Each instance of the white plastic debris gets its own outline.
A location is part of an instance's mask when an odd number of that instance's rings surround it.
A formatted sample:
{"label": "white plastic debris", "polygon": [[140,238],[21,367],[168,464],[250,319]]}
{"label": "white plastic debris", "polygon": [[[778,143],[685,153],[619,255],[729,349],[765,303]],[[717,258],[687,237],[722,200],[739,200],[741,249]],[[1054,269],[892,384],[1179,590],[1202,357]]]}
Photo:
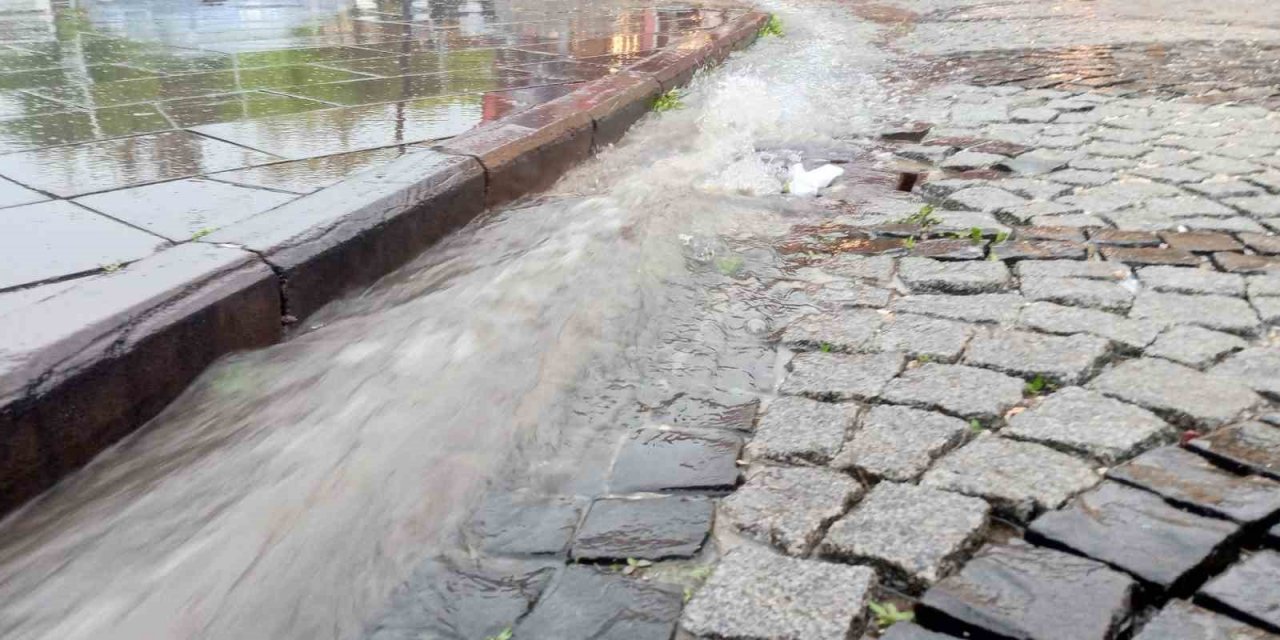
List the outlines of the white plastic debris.
{"label": "white plastic debris", "polygon": [[797,163],[790,166],[790,179],[788,185],[788,190],[791,194],[805,196],[815,195],[822,189],[827,187],[838,177],[844,173],[844,169],[833,164],[827,164],[810,171],[805,171],[802,164]]}

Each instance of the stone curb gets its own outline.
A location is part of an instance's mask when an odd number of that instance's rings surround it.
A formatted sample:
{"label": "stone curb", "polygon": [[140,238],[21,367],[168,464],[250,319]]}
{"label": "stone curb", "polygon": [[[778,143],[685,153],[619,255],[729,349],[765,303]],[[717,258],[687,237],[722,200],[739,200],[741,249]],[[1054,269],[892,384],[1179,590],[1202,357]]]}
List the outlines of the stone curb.
{"label": "stone curb", "polygon": [[235,351],[264,347],[282,339],[281,319],[303,319],[328,302],[399,267],[451,231],[471,221],[484,210],[546,188],[577,163],[620,138],[661,93],[688,82],[699,68],[721,63],[731,51],[750,45],[769,15],[752,11],[685,44],[686,48],[663,51],[628,71],[587,83],[570,94],[451,139],[436,148],[413,151],[387,165],[132,264],[121,271],[17,293],[0,302],[0,333],[6,340],[0,355],[0,517],[21,506],[156,415],[216,358]]}

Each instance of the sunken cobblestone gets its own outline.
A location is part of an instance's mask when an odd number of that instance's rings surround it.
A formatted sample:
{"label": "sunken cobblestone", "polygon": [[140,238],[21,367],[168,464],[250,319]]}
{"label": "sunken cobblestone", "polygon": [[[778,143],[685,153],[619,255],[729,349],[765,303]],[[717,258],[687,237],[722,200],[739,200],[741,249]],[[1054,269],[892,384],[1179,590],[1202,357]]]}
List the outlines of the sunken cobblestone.
{"label": "sunken cobblestone", "polygon": [[632,499],[599,499],[592,504],[575,538],[570,554],[575,561],[624,561],[629,558],[653,560],[691,557],[699,551],[710,530],[714,505],[706,498],[682,497],[660,497]]}
{"label": "sunken cobblestone", "polygon": [[1037,406],[1012,417],[1002,435],[1015,439],[1035,442],[1068,452],[1090,457],[1107,466],[1174,438],[1174,429],[1151,412],[1078,387],[1070,387],[1053,393]]}
{"label": "sunken cobblestone", "polygon": [[1175,508],[1156,495],[1116,483],[1107,482],[1077,498],[1069,508],[1041,515],[1027,529],[1027,539],[1035,543],[1069,550],[1104,562],[1174,595],[1185,595],[1200,581],[1226,547],[1229,539],[1239,531],[1239,525],[1218,519],[1205,517]]}
{"label": "sunken cobblestone", "polygon": [[1198,452],[1229,467],[1263,475],[1275,479],[1280,479],[1280,427],[1262,422],[1250,421],[1225,427],[1190,441],[1188,446]]}
{"label": "sunken cobblestone", "polygon": [[903,354],[892,352],[864,355],[851,355],[816,352],[799,354],[789,364],[790,370],[779,390],[785,395],[798,395],[826,401],[865,400],[877,397],[890,381],[902,371],[906,359]]}
{"label": "sunken cobblestone", "polygon": [[875,572],[870,568],[791,558],[744,545],[726,554],[710,578],[690,599],[681,618],[681,627],[692,635],[736,640],[844,640],[860,633],[865,625],[867,603],[876,583]]}
{"label": "sunken cobblestone", "polygon": [[994,420],[1022,399],[1023,382],[1016,378],[984,369],[969,366],[929,363],[908,370],[885,386],[882,397],[889,402],[942,411],[954,415],[982,420]]}
{"label": "sunken cobblestone", "polygon": [[1047,380],[1060,384],[1077,384],[1087,379],[1103,362],[1110,352],[1108,340],[1086,335],[1059,336],[1023,331],[1000,329],[978,333],[965,351],[964,363],[994,369],[1013,375],[1031,379],[1040,374]]}
{"label": "sunken cobblestone", "polygon": [[1019,521],[1027,521],[1035,514],[1045,510],[1058,508],[1073,496],[1093,486],[1101,479],[1090,465],[1077,458],[1034,443],[1016,441],[985,434],[939,460],[922,478],[921,485],[984,498],[1000,513]]}
{"label": "sunken cobblestone", "polygon": [[1196,512],[1230,519],[1243,524],[1255,524],[1269,520],[1280,513],[1280,483],[1259,476],[1249,475],[1243,476],[1225,471],[1209,462],[1203,457],[1180,447],[1168,446],[1152,450],[1108,471],[1109,478],[1156,493],[1171,503]]}
{"label": "sunken cobblestone", "polygon": [[913,485],[882,481],[851,512],[831,526],[818,551],[824,556],[854,562],[867,562],[883,570],[884,579],[912,591],[922,590],[955,570],[980,539],[987,526],[989,507],[983,500]]}
{"label": "sunken cobblestone", "polygon": [[853,471],[872,480],[912,481],[923,473],[936,458],[964,442],[970,431],[968,425],[962,420],[933,412],[899,406],[881,405],[872,408],[865,413],[860,425],[833,462],[836,468]]}
{"label": "sunken cobblestone", "polygon": [[915,292],[950,293],[960,294],[979,293],[990,293],[1004,288],[1009,284],[1011,277],[1007,267],[1002,262],[976,261],[972,262],[950,263],[924,258],[903,258],[899,264],[899,278]]}
{"label": "sunken cobblestone", "polygon": [[1131,578],[1096,561],[1015,541],[1010,544],[986,547],[958,573],[941,581],[924,595],[916,609],[917,616],[921,623],[955,637],[1032,638],[1050,640],[1112,640],[1119,636],[1131,614],[1136,586]]}
{"label": "sunken cobblestone", "polygon": [[1211,427],[1225,424],[1259,403],[1261,399],[1247,387],[1225,378],[1213,377],[1193,369],[1162,360],[1145,358],[1125,362],[1105,371],[1090,383],[1089,387],[1109,396],[1144,407],[1178,423],[1190,426],[1202,425]]}
{"label": "sunken cobblestone", "polygon": [[1119,283],[1100,280],[1077,278],[1024,278],[1021,287],[1022,294],[1029,300],[1052,302],[1065,305],[1113,311],[1127,311],[1133,302],[1134,296],[1132,291]]}
{"label": "sunken cobblestone", "polygon": [[1044,332],[1059,334],[1087,333],[1108,339],[1131,351],[1139,351],[1153,342],[1163,327],[1152,322],[1131,319],[1103,311],[1066,306],[1045,302],[1038,302],[1029,305],[1023,309],[1020,319],[1021,325]]}
{"label": "sunken cobblestone", "polygon": [[1276,640],[1280,637],[1247,625],[1231,618],[1193,605],[1183,600],[1175,600],[1170,602],[1143,627],[1134,640]]}
{"label": "sunken cobblestone", "polygon": [[1280,347],[1253,347],[1241,351],[1229,357],[1225,361],[1209,370],[1210,375],[1229,379],[1249,387],[1262,394],[1280,400]]}
{"label": "sunken cobblestone", "polygon": [[782,396],[770,403],[765,413],[760,417],[756,432],[745,451],[753,458],[789,462],[828,463],[839,451],[858,411],[857,405],[833,404],[792,396]]}
{"label": "sunken cobblestone", "polygon": [[730,489],[737,484],[739,477],[737,463],[742,447],[742,439],[734,434],[720,431],[693,431],[659,428],[645,428],[627,436],[614,462],[610,484],[611,491],[618,493],[676,490],[717,490]]}
{"label": "sunken cobblestone", "polygon": [[725,520],[741,531],[790,555],[803,557],[817,544],[822,533],[829,524],[845,513],[847,506],[860,498],[863,493],[862,485],[850,477],[827,469],[810,467],[760,467],[752,470],[743,486],[721,502],[721,513]]}
{"label": "sunken cobblestone", "polygon": [[1276,589],[1276,577],[1280,575],[1280,552],[1264,550],[1250,555],[1204,586],[1197,597],[1211,606],[1229,612],[1237,617],[1275,633],[1280,633],[1280,590]]}
{"label": "sunken cobblestone", "polygon": [[681,611],[681,594],[677,589],[629,578],[620,574],[580,565],[570,565],[562,570],[532,610],[514,629],[514,638],[624,638],[638,640],[668,640],[674,632]]}
{"label": "sunken cobblestone", "polygon": [[1202,368],[1216,361],[1225,355],[1246,348],[1249,344],[1243,339],[1234,335],[1193,326],[1175,326],[1162,333],[1146,351],[1145,355],[1166,359],[1196,368]]}

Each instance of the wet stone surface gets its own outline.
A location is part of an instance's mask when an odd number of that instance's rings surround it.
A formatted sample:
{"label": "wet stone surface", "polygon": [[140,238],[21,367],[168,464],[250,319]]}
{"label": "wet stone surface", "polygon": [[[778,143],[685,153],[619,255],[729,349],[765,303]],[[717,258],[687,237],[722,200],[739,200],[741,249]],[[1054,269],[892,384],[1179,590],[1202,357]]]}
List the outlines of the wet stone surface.
{"label": "wet stone surface", "polygon": [[882,580],[913,591],[922,590],[954,571],[980,541],[988,522],[989,508],[985,501],[948,492],[907,484],[883,482],[874,487],[848,514],[833,524],[826,534],[819,551],[824,556],[849,562],[868,563],[880,569]]}
{"label": "wet stone surface", "polygon": [[1230,467],[1264,475],[1273,478],[1280,479],[1280,427],[1256,421],[1249,421],[1221,428],[1202,437],[1193,440],[1187,445],[1201,454]]}
{"label": "wet stone surface", "polygon": [[1055,336],[1036,333],[1001,329],[979,333],[967,347],[964,359],[965,364],[981,366],[1024,378],[1033,378],[1038,375],[1047,380],[1060,384],[1078,384],[1088,379],[1109,354],[1109,343],[1105,340],[1087,335]]}
{"label": "wet stone surface", "polygon": [[1280,482],[1253,475],[1243,476],[1228,472],[1212,464],[1203,457],[1179,447],[1167,446],[1152,450],[1107,471],[1108,478],[1153,492],[1173,504],[1196,512],[1230,519],[1245,524],[1254,524],[1266,521],[1280,513]]}
{"label": "wet stone surface", "polygon": [[1025,522],[1037,513],[1062,506],[1073,496],[1095,485],[1101,479],[1092,467],[1079,459],[1034,443],[1019,442],[985,434],[939,460],[921,479],[921,485],[983,498],[990,502],[997,513],[1012,519]]}
{"label": "wet stone surface", "polygon": [[1278,636],[1240,622],[1227,616],[1193,605],[1184,600],[1174,600],[1169,603],[1144,626],[1141,631],[1135,636],[1135,640],[1273,640]]}
{"label": "wet stone surface", "polygon": [[1245,386],[1228,379],[1209,376],[1193,369],[1162,360],[1140,359],[1124,362],[1104,372],[1089,384],[1090,388],[1117,399],[1144,407],[1166,418],[1185,425],[1213,427],[1229,422],[1245,411],[1258,404],[1261,399]]}
{"label": "wet stone surface", "polygon": [[798,395],[826,401],[865,400],[877,397],[885,387],[902,369],[905,363],[903,354],[893,352],[867,355],[851,355],[817,352],[798,354],[790,364],[790,371],[779,389],[783,394]]}
{"label": "wet stone surface", "polygon": [[942,581],[925,594],[917,608],[917,618],[926,626],[960,637],[1043,638],[1049,640],[1108,640],[1116,638],[1130,615],[1136,583],[1127,576],[1095,561],[1015,541],[1011,544],[986,547],[958,573]]}
{"label": "wet stone surface", "polygon": [[1051,394],[1035,407],[1013,416],[1001,434],[1006,437],[1034,442],[1091,458],[1106,466],[1128,458],[1154,446],[1174,439],[1174,429],[1151,412],[1078,387],[1068,387]]}
{"label": "wet stone surface", "polygon": [[681,593],[677,588],[639,580],[587,566],[571,565],[562,569],[530,612],[514,629],[515,637],[546,638],[605,638],[647,640],[668,640],[674,632],[681,609]]}
{"label": "wet stone surface", "polygon": [[594,502],[588,511],[570,549],[570,557],[579,561],[624,561],[629,558],[652,560],[691,557],[699,551],[710,530],[714,505],[706,498],[678,497],[628,499],[601,499]]}
{"label": "wet stone surface", "polygon": [[844,513],[848,505],[858,500],[865,493],[862,485],[850,477],[827,469],[808,467],[759,467],[751,470],[743,486],[721,502],[721,516],[739,530],[792,556],[804,556],[817,544],[822,533],[829,524]]}
{"label": "wet stone surface", "polygon": [[1280,571],[1280,552],[1264,550],[1248,555],[1223,573],[1206,584],[1199,592],[1196,600],[1201,600],[1208,606],[1224,611],[1273,633],[1280,633],[1280,593],[1275,588],[1275,577]]}
{"label": "wet stone surface", "polygon": [[473,518],[471,525],[485,551],[497,555],[559,555],[565,552],[586,506],[584,501],[568,497],[544,497],[504,494],[487,500]]}
{"label": "wet stone surface", "polygon": [[610,484],[611,490],[616,493],[677,490],[722,490],[734,488],[739,478],[737,461],[742,448],[742,439],[729,433],[710,431],[686,431],[670,429],[642,429],[625,438],[614,462]]}
{"label": "wet stone surface", "polygon": [[907,370],[890,382],[884,389],[883,398],[889,402],[936,410],[961,417],[983,420],[994,420],[1021,400],[1024,384],[1021,380],[996,372],[970,366],[927,363],[921,366]]}
{"label": "wet stone surface", "polygon": [[726,554],[711,577],[686,605],[680,627],[694,635],[739,640],[780,640],[798,638],[841,640],[858,634],[865,625],[867,602],[876,584],[875,572],[869,568],[790,558],[752,547],[741,547]]}
{"label": "wet stone surface", "polygon": [[1040,516],[1027,529],[1027,539],[1035,543],[1073,551],[1118,567],[1165,592],[1183,596],[1203,579],[1227,547],[1230,537],[1238,533],[1239,525],[1178,510],[1154,494],[1107,481],[1094,490],[1081,495],[1068,508]]}

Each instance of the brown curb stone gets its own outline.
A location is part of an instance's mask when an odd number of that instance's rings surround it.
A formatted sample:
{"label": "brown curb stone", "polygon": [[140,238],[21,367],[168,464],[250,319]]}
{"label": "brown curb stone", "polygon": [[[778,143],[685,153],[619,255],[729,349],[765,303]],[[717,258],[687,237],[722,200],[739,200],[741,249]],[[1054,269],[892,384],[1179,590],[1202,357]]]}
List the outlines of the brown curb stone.
{"label": "brown curb stone", "polygon": [[226,353],[265,346],[279,339],[281,311],[277,277],[258,259],[246,251],[194,243],[181,245],[132,264],[118,272],[83,280],[53,296],[14,307],[0,315],[0,334],[6,337],[0,351],[0,514],[6,513],[91,460],[95,455],[159,413],[209,364]]}
{"label": "brown curb stone", "polygon": [[1102,245],[1110,245],[1124,247],[1153,247],[1160,244],[1160,238],[1153,233],[1141,231],[1131,231],[1112,229],[1102,229],[1089,234],[1092,242]]}
{"label": "brown curb stone", "polygon": [[300,320],[352,288],[367,284],[404,264],[446,234],[474,218],[481,212],[485,173],[474,159],[426,150],[410,153],[384,166],[213,233],[201,242],[239,244],[261,255],[284,278],[287,313]]}
{"label": "brown curb stone", "polygon": [[1102,254],[1108,260],[1140,265],[1163,265],[1196,266],[1200,265],[1200,259],[1193,254],[1184,250],[1172,248],[1146,247],[1118,247],[1104,246],[1101,250]]}
{"label": "brown curb stone", "polygon": [[1280,257],[1272,256],[1249,255],[1225,252],[1213,253],[1213,261],[1222,270],[1235,273],[1249,273],[1280,272]]}
{"label": "brown curb stone", "polygon": [[631,67],[629,71],[647,74],[658,82],[664,91],[668,91],[688,83],[700,67],[706,63],[714,51],[714,45],[709,42],[696,48],[688,49],[670,49],[662,51]]}
{"label": "brown curb stone", "polygon": [[1251,249],[1259,254],[1268,255],[1276,255],[1280,254],[1280,236],[1249,232],[1239,233],[1239,238]]}
{"label": "brown curb stone", "polygon": [[1189,232],[1161,232],[1160,237],[1172,248],[1198,253],[1211,253],[1221,251],[1237,251],[1243,248],[1241,243],[1226,233],[1191,231]]}
{"label": "brown curb stone", "polygon": [[584,109],[590,114],[594,122],[593,150],[598,150],[621,139],[629,127],[651,110],[652,102],[662,93],[662,86],[653,78],[637,74],[622,72],[588,84],[569,96],[577,107]]}

